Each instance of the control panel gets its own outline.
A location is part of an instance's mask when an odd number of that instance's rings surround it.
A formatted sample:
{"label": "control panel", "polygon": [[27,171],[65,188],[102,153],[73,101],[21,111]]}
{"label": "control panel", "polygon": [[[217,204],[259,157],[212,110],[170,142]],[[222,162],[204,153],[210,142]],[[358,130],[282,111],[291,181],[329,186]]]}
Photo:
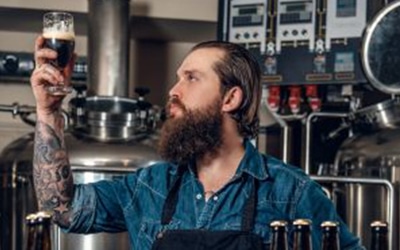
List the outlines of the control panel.
{"label": "control panel", "polygon": [[236,43],[242,44],[247,47],[255,46],[259,47],[262,54],[265,50],[265,35],[267,28],[266,7],[269,0],[255,0],[251,1],[245,0],[232,0],[230,6],[229,41]]}
{"label": "control panel", "polygon": [[351,85],[367,83],[362,69],[359,56],[362,34],[368,22],[387,2],[383,0],[372,1],[360,0],[220,0],[219,23],[218,21],[219,39],[225,40],[243,45],[253,53],[258,59],[263,72],[263,83],[269,85],[289,86],[296,85],[315,85],[328,84]]}
{"label": "control panel", "polygon": [[277,16],[276,39],[276,49],[279,54],[284,45],[295,47],[304,45],[308,46],[309,50],[313,52],[314,48],[316,19],[315,11],[316,13],[316,0],[299,0],[295,1],[291,0],[279,0],[277,6]]}
{"label": "control panel", "polygon": [[[35,67],[34,59],[32,53],[20,52],[8,52],[0,51],[0,80],[18,82],[25,82],[29,81],[31,74]],[[78,57],[75,63],[72,78],[73,81],[78,82],[85,82],[87,78],[87,61],[85,57]]]}
{"label": "control panel", "polygon": [[331,44],[344,43],[346,39],[351,38],[358,38],[362,36],[362,33],[367,23],[367,1],[363,0],[327,0],[326,17],[326,34],[325,38],[326,50],[331,50]]}

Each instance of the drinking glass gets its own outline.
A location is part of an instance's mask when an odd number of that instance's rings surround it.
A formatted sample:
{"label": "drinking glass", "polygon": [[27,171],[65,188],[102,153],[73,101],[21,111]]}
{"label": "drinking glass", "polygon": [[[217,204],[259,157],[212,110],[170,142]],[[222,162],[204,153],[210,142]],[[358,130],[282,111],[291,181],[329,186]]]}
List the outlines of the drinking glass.
{"label": "drinking glass", "polygon": [[[57,58],[54,60],[47,61],[52,65],[58,69],[62,72],[72,59],[74,51],[75,44],[75,40],[74,23],[73,17],[70,13],[62,12],[49,12],[44,14],[43,19],[43,27],[44,47],[52,49],[57,52]],[[61,82],[57,85],[47,85],[46,89],[50,94],[55,95],[64,95],[68,94],[72,92],[72,87],[67,85],[63,82]]]}

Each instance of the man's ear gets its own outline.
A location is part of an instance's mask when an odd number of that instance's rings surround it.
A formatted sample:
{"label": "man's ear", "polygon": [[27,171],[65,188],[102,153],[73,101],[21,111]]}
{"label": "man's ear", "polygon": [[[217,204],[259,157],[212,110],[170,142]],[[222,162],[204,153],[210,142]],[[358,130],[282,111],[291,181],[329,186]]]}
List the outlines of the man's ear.
{"label": "man's ear", "polygon": [[234,87],[233,87],[226,92],[223,99],[222,111],[228,113],[233,111],[239,108],[242,102],[243,98],[243,92],[241,88],[237,86],[236,86]]}

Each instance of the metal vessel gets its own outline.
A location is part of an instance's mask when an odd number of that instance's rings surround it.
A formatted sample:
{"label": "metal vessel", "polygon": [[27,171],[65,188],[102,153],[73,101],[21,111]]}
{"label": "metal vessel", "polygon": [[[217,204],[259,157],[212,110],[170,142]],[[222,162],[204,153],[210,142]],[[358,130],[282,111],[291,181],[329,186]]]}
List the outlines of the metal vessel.
{"label": "metal vessel", "polygon": [[[160,110],[145,101],[142,96],[136,99],[132,99],[113,96],[97,96],[87,97],[80,95],[70,101],[70,111],[65,114],[71,124],[66,124],[65,141],[74,178],[76,184],[93,182],[101,180],[111,180],[119,178],[140,168],[149,166],[160,160],[156,150],[158,136],[156,123],[160,120]],[[2,203],[0,214],[1,225],[0,229],[1,241],[0,249],[20,250],[26,248],[26,231],[24,219],[27,214],[37,211],[37,203],[33,186],[32,171],[34,134],[30,133],[10,143],[0,154],[0,199]],[[111,234],[104,233],[89,235],[63,234],[57,226],[53,226],[53,237],[54,249],[66,250],[79,249],[109,249],[115,247],[120,250],[129,248],[129,241],[127,233]],[[0,109],[20,116],[25,122],[34,123],[28,116],[34,112],[34,107],[14,106],[1,105]]]}
{"label": "metal vessel", "polygon": [[[86,183],[106,179],[113,179],[134,171],[138,168],[145,167],[157,162],[159,158],[154,147],[156,140],[156,134],[141,135],[136,138],[117,143],[113,142],[107,143],[76,135],[70,132],[65,135],[66,145],[69,151],[70,161],[73,172],[75,183]],[[33,132],[14,141],[6,147],[0,155],[1,197],[2,204],[1,209],[1,249],[25,249],[25,231],[24,218],[26,214],[37,210],[32,178]],[[115,247],[119,249],[129,249],[129,241],[126,233],[120,234],[107,234],[85,235],[61,234],[56,227],[55,232],[59,237],[54,238],[55,249],[109,249]]]}
{"label": "metal vessel", "polygon": [[[391,227],[392,241],[392,249],[399,249],[400,243],[398,238],[400,221],[399,211],[400,205],[399,197],[400,187],[400,102],[397,96],[400,92],[400,45],[400,30],[396,28],[400,21],[400,1],[394,1],[379,12],[365,30],[362,49],[362,62],[365,73],[372,85],[381,91],[392,95],[392,99],[359,110],[348,116],[355,135],[349,138],[340,146],[335,159],[335,167],[338,171],[339,176],[386,181],[392,185],[394,196],[387,196],[389,190],[382,185],[356,184],[345,184],[346,212],[346,219],[351,231],[362,237],[364,245],[369,245],[370,239],[369,223],[374,220],[387,220],[392,215]],[[394,204],[389,208],[388,203]]]}
{"label": "metal vessel", "polygon": [[[136,170],[153,164],[160,160],[156,150],[157,138],[157,124],[161,116],[161,110],[144,100],[144,96],[148,91],[144,89],[137,89],[138,98],[133,99],[128,98],[129,88],[128,76],[129,40],[129,0],[88,0],[89,12],[88,47],[89,69],[88,96],[83,86],[74,86],[79,94],[69,102],[69,110],[65,112],[66,124],[65,141],[68,152],[75,183],[87,183],[103,180],[113,180]],[[0,249],[15,250],[25,249],[26,230],[24,222],[25,216],[29,213],[37,211],[32,175],[33,141],[35,135],[31,133],[12,142],[0,153],[0,198],[1,202],[0,219]],[[60,231],[58,227],[54,225],[53,236],[54,249],[58,250],[123,249],[129,249],[130,245],[127,233],[111,234],[104,233],[89,235],[65,234]],[[0,107],[0,111],[7,111],[20,115],[23,120],[32,125],[36,122],[28,117],[34,112],[34,107],[21,109],[15,106]]]}
{"label": "metal vessel", "polygon": [[[388,200],[388,189],[382,185],[358,184],[347,184],[344,186],[345,198],[345,219],[351,231],[357,235],[361,236],[364,245],[368,245],[370,240],[370,230],[369,225],[372,220],[379,219],[389,221],[389,216],[388,203],[393,202],[394,206],[393,217],[391,224],[391,233],[394,237],[392,244],[394,250],[399,245],[398,238],[400,221],[399,220],[399,213],[400,201],[398,196],[400,189],[400,127],[393,128],[391,123],[389,127],[376,130],[376,128],[381,126],[378,120],[372,121],[369,125],[365,119],[361,130],[360,128],[358,134],[345,140],[338,150],[335,160],[339,176],[358,178],[366,178],[373,179],[386,180],[393,184],[395,194],[392,200]],[[375,111],[371,106],[369,117],[375,116],[378,111],[381,107],[376,106]],[[396,109],[400,108],[400,104],[395,100]],[[386,110],[388,117],[393,116],[393,114]],[[384,112],[383,109],[378,112]]]}

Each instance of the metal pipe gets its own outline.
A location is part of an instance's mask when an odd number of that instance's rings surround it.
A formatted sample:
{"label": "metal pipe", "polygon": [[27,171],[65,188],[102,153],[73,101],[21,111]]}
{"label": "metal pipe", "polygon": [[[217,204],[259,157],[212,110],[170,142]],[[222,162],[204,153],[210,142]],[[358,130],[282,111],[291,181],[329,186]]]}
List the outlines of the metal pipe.
{"label": "metal pipe", "polygon": [[[70,167],[73,172],[92,172],[111,173],[121,173],[119,172],[127,173],[136,171],[137,170],[129,167],[119,167],[99,166],[100,165],[92,166],[80,166],[74,165]],[[149,162],[148,165],[152,165],[156,162]]]}
{"label": "metal pipe", "polygon": [[310,175],[310,179],[311,178],[316,181],[321,182],[341,183],[364,184],[380,185],[384,186],[387,190],[387,206],[386,211],[388,218],[389,223],[388,227],[389,233],[389,249],[392,249],[394,236],[393,227],[395,224],[394,218],[395,202],[394,204],[395,198],[395,190],[393,184],[387,180],[381,179],[364,178],[342,177],[320,176]]}
{"label": "metal pipe", "polygon": [[285,126],[281,129],[283,129],[283,138],[282,159],[287,165],[289,162],[289,127],[286,123]]}
{"label": "metal pipe", "polygon": [[111,96],[117,96],[128,97],[129,91],[128,73],[129,51],[129,0],[88,0],[89,4],[88,9],[89,22],[88,29],[88,65],[89,69],[88,80],[88,95]]}
{"label": "metal pipe", "polygon": [[14,103],[11,105],[0,105],[0,112],[10,112],[14,115],[25,114],[29,114],[34,113],[36,112],[36,108],[35,106],[21,105],[17,104],[19,103]]}
{"label": "metal pipe", "polygon": [[61,230],[59,226],[55,224],[53,224],[53,238],[54,236],[53,241],[53,246],[55,250],[62,250],[61,247]]}
{"label": "metal pipe", "polygon": [[338,113],[318,112],[314,112],[316,113],[312,113],[307,117],[306,122],[306,136],[305,155],[305,164],[304,168],[306,173],[310,175],[310,161],[311,133],[311,123],[313,118],[316,117],[338,118],[347,118],[349,114],[345,113]]}

